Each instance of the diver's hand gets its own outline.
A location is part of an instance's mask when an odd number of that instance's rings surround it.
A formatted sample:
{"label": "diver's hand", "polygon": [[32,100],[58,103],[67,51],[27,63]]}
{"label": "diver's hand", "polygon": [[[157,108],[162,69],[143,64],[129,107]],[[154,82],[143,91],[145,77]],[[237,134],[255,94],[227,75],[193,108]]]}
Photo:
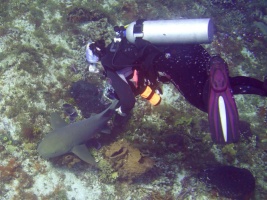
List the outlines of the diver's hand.
{"label": "diver's hand", "polygon": [[132,79],[131,80],[131,81],[135,87],[136,88],[138,88],[138,74],[137,70],[134,70]]}
{"label": "diver's hand", "polygon": [[88,71],[92,73],[99,73],[99,69],[97,69],[95,62],[94,64],[90,64],[88,68]]}

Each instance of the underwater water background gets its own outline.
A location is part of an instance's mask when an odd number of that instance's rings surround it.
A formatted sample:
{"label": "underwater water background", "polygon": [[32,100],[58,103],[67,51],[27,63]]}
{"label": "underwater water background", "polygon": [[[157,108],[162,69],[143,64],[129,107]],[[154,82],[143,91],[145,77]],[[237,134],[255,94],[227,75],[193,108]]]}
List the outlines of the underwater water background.
{"label": "underwater water background", "polygon": [[[215,145],[209,135],[207,115],[192,106],[170,85],[163,85],[162,104],[157,107],[152,107],[139,97],[131,115],[120,121],[113,120],[111,135],[99,135],[87,144],[99,165],[99,171],[70,154],[48,160],[41,158],[36,151],[38,144],[47,133],[51,132],[50,121],[50,114],[57,110],[66,121],[70,121],[68,114],[64,113],[63,105],[68,104],[76,108],[79,120],[105,108],[100,101],[105,82],[101,73],[89,73],[88,64],[85,59],[85,47],[88,42],[103,38],[108,44],[114,37],[113,26],[128,24],[140,18],[152,20],[163,19],[198,18],[212,18],[215,25],[215,36],[213,42],[204,46],[210,54],[220,54],[228,63],[231,76],[244,75],[262,80],[267,73],[267,2],[263,0],[254,1],[244,0],[200,0],[196,1],[180,0],[131,0],[93,0],[89,1],[49,0],[1,0],[0,13],[0,156],[0,199],[6,200],[15,199],[68,199],[72,200],[141,199],[145,200],[156,199],[229,199],[218,194],[219,188],[209,187],[198,179],[199,172],[212,166],[227,165],[248,169],[256,179],[255,192],[251,195],[251,199],[267,199],[267,128],[267,98],[250,95],[239,95],[235,97],[240,117],[242,137],[238,143],[226,145]],[[76,89],[73,84],[81,81],[89,83],[76,88],[83,89],[74,96]],[[127,160],[127,164],[122,160]]]}

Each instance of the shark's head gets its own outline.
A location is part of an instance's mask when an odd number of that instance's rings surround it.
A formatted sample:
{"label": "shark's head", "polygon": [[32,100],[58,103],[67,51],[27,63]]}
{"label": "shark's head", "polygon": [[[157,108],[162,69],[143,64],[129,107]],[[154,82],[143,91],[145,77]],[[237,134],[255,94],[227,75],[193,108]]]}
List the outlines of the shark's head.
{"label": "shark's head", "polygon": [[57,136],[56,134],[50,134],[49,136],[44,138],[39,145],[37,149],[37,150],[39,154],[40,155],[45,158],[50,158],[54,157],[59,156],[66,153],[70,150],[71,147],[67,146],[66,145],[62,140],[58,140]]}

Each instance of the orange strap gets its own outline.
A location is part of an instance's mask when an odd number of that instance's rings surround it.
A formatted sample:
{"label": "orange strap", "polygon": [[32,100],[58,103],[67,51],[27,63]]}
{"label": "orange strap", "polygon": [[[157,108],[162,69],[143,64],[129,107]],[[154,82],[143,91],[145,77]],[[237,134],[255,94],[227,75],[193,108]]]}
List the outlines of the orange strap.
{"label": "orange strap", "polygon": [[148,86],[147,85],[144,92],[140,94],[140,96],[148,100],[151,104],[155,106],[159,104],[161,100],[161,98],[157,93],[153,93],[152,89]]}
{"label": "orange strap", "polygon": [[140,94],[142,96],[140,97],[147,98],[151,95],[152,91],[152,89],[148,86],[147,85],[144,92]]}

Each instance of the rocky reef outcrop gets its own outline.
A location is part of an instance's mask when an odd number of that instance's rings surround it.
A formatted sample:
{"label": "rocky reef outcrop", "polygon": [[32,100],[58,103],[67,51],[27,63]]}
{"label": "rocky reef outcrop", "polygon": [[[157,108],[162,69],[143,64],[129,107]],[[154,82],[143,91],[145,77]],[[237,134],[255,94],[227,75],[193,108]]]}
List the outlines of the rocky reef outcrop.
{"label": "rocky reef outcrop", "polygon": [[139,149],[135,148],[129,144],[126,140],[119,140],[106,147],[105,151],[105,155],[108,160],[114,169],[114,170],[118,172],[118,175],[119,179],[131,182],[134,179],[140,176],[152,168],[154,164],[154,161],[150,158],[142,155]]}

